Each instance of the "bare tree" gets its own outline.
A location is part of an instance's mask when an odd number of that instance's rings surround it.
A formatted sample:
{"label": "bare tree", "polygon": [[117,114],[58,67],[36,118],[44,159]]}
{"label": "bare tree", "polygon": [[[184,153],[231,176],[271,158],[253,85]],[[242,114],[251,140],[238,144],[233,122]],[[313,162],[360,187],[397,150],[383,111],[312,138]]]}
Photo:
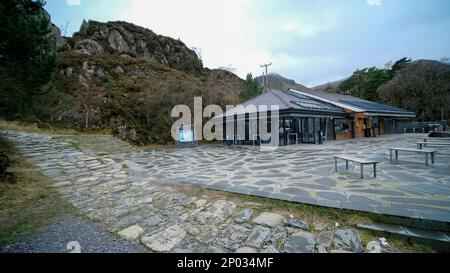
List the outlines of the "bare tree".
{"label": "bare tree", "polygon": [[95,110],[101,97],[103,93],[100,87],[101,84],[98,79],[94,76],[95,68],[90,68],[86,61],[83,65],[82,72],[78,76],[75,89],[75,96],[78,100],[80,104],[80,107],[83,113],[84,130],[88,131],[91,129],[94,122],[94,118]]}
{"label": "bare tree", "polygon": [[440,62],[447,64],[450,64],[450,58],[448,57],[442,57],[440,60]]}
{"label": "bare tree", "polygon": [[216,92],[215,93],[215,89],[217,82],[217,73],[214,71],[210,71],[208,74],[207,78],[206,87],[206,93],[208,101],[208,105],[211,105],[215,99],[214,97]]}
{"label": "bare tree", "polygon": [[62,35],[63,37],[67,37],[67,32],[69,25],[70,22],[68,20],[65,25],[61,25],[60,29],[61,28]]}
{"label": "bare tree", "polygon": [[230,64],[227,66],[222,66],[218,68],[218,69],[226,71],[231,73],[235,73],[236,71],[236,69]]}
{"label": "bare tree", "polygon": [[411,64],[399,71],[393,79],[388,83],[379,87],[377,91],[381,100],[387,103],[411,110],[417,113],[417,118],[424,121],[437,120],[441,118],[442,112],[450,112],[450,66],[436,62],[418,62],[420,63]]}

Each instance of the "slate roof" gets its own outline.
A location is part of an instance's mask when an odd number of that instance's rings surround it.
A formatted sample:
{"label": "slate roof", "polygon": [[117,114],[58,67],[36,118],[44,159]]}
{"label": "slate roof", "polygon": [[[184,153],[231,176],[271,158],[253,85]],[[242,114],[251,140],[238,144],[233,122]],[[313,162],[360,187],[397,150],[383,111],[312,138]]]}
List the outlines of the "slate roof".
{"label": "slate roof", "polygon": [[368,114],[372,114],[380,116],[387,116],[391,115],[396,116],[410,117],[414,117],[417,115],[413,112],[386,104],[377,103],[361,99],[353,96],[337,94],[311,90],[305,91],[289,90],[288,93],[300,94],[308,96],[312,98],[320,100],[320,101],[330,103],[336,106],[356,112],[363,112]]}
{"label": "slate roof", "polygon": [[[246,102],[239,105],[245,107],[255,105],[257,110],[261,106],[266,106],[270,110],[271,106],[277,105],[280,111],[285,111],[289,110],[292,111],[305,112],[313,114],[332,115],[344,116],[346,113],[342,109],[331,104],[322,102],[308,97],[288,92],[277,90],[268,90],[268,91]],[[235,114],[235,112],[240,115],[245,113],[237,108],[233,109],[224,114],[228,116]],[[251,113],[257,111],[249,111]],[[214,119],[221,118],[218,117]]]}

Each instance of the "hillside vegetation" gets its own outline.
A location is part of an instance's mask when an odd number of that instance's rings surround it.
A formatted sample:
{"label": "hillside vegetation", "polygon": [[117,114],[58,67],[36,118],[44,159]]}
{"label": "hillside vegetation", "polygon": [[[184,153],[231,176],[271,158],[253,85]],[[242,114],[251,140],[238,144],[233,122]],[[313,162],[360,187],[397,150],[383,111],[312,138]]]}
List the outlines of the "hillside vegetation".
{"label": "hillside vegetation", "polygon": [[185,104],[193,108],[193,97],[202,96],[205,104],[233,105],[239,102],[239,92],[243,87],[243,81],[228,71],[206,69],[194,51],[189,49],[180,41],[155,34],[151,31],[125,22],[116,22],[102,23],[90,21],[83,23],[80,31],[63,46],[59,53],[59,66],[53,82],[54,92],[41,98],[43,106],[37,115],[52,124],[67,127],[74,126],[85,131],[105,128],[111,129],[113,133],[136,144],[163,143],[171,142],[170,129],[174,120],[169,116],[174,105]]}
{"label": "hillside vegetation", "polygon": [[[198,55],[181,41],[156,34],[148,29],[125,22],[112,22],[104,23],[92,21],[84,21],[78,32],[71,37],[61,37],[59,30],[51,23],[49,14],[43,10],[43,1],[19,0],[6,0],[2,7],[2,14],[18,13],[17,18],[12,18],[8,29],[2,27],[2,33],[8,31],[15,36],[4,42],[14,51],[14,40],[26,40],[28,36],[33,38],[33,26],[38,18],[38,25],[42,27],[39,43],[34,48],[48,50],[48,63],[55,56],[57,61],[46,70],[45,76],[39,81],[34,77],[30,77],[30,82],[35,83],[32,94],[21,84],[23,76],[12,82],[12,75],[33,76],[25,70],[32,64],[17,63],[14,70],[2,65],[7,63],[2,58],[1,89],[2,101],[17,107],[2,107],[0,118],[37,122],[42,127],[54,127],[71,128],[84,131],[108,131],[135,144],[163,143],[171,143],[170,129],[175,119],[169,116],[174,105],[183,104],[193,107],[194,96],[202,96],[204,105],[217,104],[223,107],[239,103],[240,99],[239,94],[245,89],[244,80],[225,70],[204,68],[201,60]],[[33,5],[34,11],[30,13],[25,9],[17,8],[21,6]],[[39,55],[35,52],[31,52],[32,59]],[[24,93],[20,98],[14,95]],[[20,49],[16,55],[20,55]]]}
{"label": "hillside vegetation", "polygon": [[337,84],[327,84],[314,88],[317,90],[346,94],[377,102],[385,103],[409,110],[417,113],[418,120],[423,121],[441,120],[443,113],[445,118],[450,119],[450,64],[432,60],[417,60],[413,61],[407,58],[402,58],[396,62],[382,69],[373,67],[356,70],[350,77],[342,81],[338,81]]}

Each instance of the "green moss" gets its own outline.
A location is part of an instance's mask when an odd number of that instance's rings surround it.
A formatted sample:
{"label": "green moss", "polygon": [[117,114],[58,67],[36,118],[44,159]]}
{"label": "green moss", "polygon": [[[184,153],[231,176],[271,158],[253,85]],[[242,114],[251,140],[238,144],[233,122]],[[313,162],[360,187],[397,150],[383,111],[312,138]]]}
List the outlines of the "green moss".
{"label": "green moss", "polygon": [[72,142],[71,145],[71,147],[79,151],[81,151],[81,146],[79,142]]}

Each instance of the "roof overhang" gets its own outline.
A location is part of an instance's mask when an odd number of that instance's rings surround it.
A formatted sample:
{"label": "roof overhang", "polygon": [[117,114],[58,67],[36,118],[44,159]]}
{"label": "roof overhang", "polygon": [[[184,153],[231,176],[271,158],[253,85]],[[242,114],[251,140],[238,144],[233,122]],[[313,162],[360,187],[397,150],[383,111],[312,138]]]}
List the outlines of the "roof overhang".
{"label": "roof overhang", "polygon": [[[327,118],[340,119],[349,117],[352,114],[348,113],[341,113],[321,111],[304,111],[296,109],[290,108],[292,109],[283,109],[279,110],[278,115],[276,116],[271,113],[273,117],[305,117]],[[233,120],[235,115],[237,118],[237,120],[243,120],[248,115],[249,120],[253,120],[257,119],[259,113],[264,113],[267,115],[269,111],[264,111],[262,112],[257,112],[235,113],[230,113],[212,118],[212,122],[223,122],[224,118]]]}
{"label": "roof overhang", "polygon": [[374,112],[366,112],[362,113],[370,117],[389,117],[406,118],[404,119],[411,118],[416,118],[416,114],[400,113],[392,113]]}

